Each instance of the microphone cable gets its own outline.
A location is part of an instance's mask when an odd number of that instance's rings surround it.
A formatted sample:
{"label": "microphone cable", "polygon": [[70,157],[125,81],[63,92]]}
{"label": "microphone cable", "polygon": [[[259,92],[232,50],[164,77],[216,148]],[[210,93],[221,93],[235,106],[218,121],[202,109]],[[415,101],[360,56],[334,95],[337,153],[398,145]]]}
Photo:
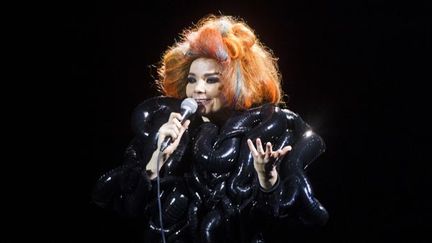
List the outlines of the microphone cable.
{"label": "microphone cable", "polygon": [[157,163],[157,198],[159,215],[160,227],[161,234],[163,243],[166,243],[164,229],[163,227],[162,212],[160,189],[160,185],[159,166],[159,162],[163,154],[162,155],[162,151],[161,151],[158,156]]}
{"label": "microphone cable", "polygon": [[[170,139],[172,138],[167,136],[162,143],[160,149],[157,161],[157,198],[159,215],[160,227],[161,234],[163,243],[167,242],[166,241],[165,238],[165,234],[163,226],[162,211],[160,187],[159,165],[160,160],[164,150],[169,146],[172,139]],[[181,103],[180,110],[181,108],[181,113],[182,117],[180,122],[183,124],[183,123],[187,118],[188,117],[193,114],[197,111],[198,105],[196,101],[192,98],[185,98]]]}

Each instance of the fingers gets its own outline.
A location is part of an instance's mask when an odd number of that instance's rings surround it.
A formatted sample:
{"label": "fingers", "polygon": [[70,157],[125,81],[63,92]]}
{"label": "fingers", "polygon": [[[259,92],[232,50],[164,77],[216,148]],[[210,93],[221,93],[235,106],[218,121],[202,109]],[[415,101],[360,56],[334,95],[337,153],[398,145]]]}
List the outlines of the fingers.
{"label": "fingers", "polygon": [[170,116],[168,121],[172,121],[174,118],[179,121],[181,120],[181,114],[179,113],[174,112],[170,113]]}
{"label": "fingers", "polygon": [[180,131],[178,137],[179,138],[181,138],[183,134],[186,130],[188,127],[190,123],[190,120],[186,120],[183,125],[181,125]]}
{"label": "fingers", "polygon": [[185,126],[182,125],[179,120],[181,117],[180,113],[171,112],[168,122],[167,122],[163,125],[161,127],[159,131],[160,132],[160,136],[164,136],[162,137],[168,136],[172,137],[173,140],[177,138],[180,134],[182,129],[186,129],[190,122],[190,121],[184,124]]}
{"label": "fingers", "polygon": [[280,154],[282,156],[284,156],[287,152],[292,150],[292,147],[288,145],[289,146],[285,146],[283,149],[279,150],[281,151]]}
{"label": "fingers", "polygon": [[176,125],[179,130],[182,126],[182,124],[180,122],[181,118],[182,118],[180,113],[178,113],[172,112],[170,115],[168,122],[168,123],[172,123]]}
{"label": "fingers", "polygon": [[162,140],[167,136],[169,136],[174,140],[179,136],[180,132],[180,130],[176,127],[175,127],[168,125],[164,125],[166,126],[162,126],[159,131],[159,135]]}
{"label": "fingers", "polygon": [[183,125],[181,125],[177,138],[174,140],[179,140],[182,136],[184,132],[185,132],[188,127],[190,123],[190,120],[186,120]]}
{"label": "fingers", "polygon": [[262,139],[258,138],[256,140],[256,148],[255,145],[253,143],[251,139],[247,139],[247,143],[250,150],[253,154],[255,156],[261,155],[262,156],[270,156],[273,152],[271,143],[269,141],[266,145],[266,150],[264,151],[261,140]]}
{"label": "fingers", "polygon": [[258,138],[254,141],[256,141],[256,148],[255,146],[251,139],[247,139],[247,143],[250,150],[256,161],[263,161],[268,160],[268,159],[271,155],[273,152],[271,143],[268,142],[266,145],[266,149],[265,152],[260,138]]}
{"label": "fingers", "polygon": [[174,152],[178,146],[182,137],[184,133],[188,127],[190,123],[190,120],[186,120],[182,126],[181,127],[180,131],[178,135],[175,139],[173,137],[173,142],[165,149],[166,153],[170,155],[170,154]]}
{"label": "fingers", "polygon": [[187,129],[191,121],[190,120],[186,120],[183,124],[182,127],[185,129]]}
{"label": "fingers", "polygon": [[272,147],[272,146],[270,142],[267,142],[265,146],[266,148],[265,147],[264,157],[264,161],[267,163],[269,160],[271,155]]}
{"label": "fingers", "polygon": [[292,147],[290,146],[289,145],[275,151],[273,151],[273,147],[271,143],[267,142],[265,146],[265,152],[260,138],[257,138],[256,141],[256,148],[255,146],[251,139],[248,139],[247,142],[249,148],[253,156],[256,158],[260,157],[262,161],[268,161],[269,158],[273,158],[276,159],[280,158],[284,156],[290,151],[292,150]]}
{"label": "fingers", "polygon": [[259,154],[254,145],[251,139],[247,139],[247,143],[249,148],[251,152],[254,157],[258,157],[259,155]]}
{"label": "fingers", "polygon": [[271,156],[272,158],[276,159],[284,157],[292,148],[292,147],[288,145],[283,148],[273,152]]}
{"label": "fingers", "polygon": [[260,155],[264,156],[265,154],[264,149],[263,151],[262,143],[260,139],[261,138],[257,138],[256,140],[257,150]]}
{"label": "fingers", "polygon": [[269,142],[267,142],[266,147],[266,149],[265,154],[269,156],[273,153],[272,146],[273,145]]}
{"label": "fingers", "polygon": [[173,125],[177,126],[175,127],[180,130],[182,128],[182,124],[175,118],[174,117],[172,121],[171,121]]}

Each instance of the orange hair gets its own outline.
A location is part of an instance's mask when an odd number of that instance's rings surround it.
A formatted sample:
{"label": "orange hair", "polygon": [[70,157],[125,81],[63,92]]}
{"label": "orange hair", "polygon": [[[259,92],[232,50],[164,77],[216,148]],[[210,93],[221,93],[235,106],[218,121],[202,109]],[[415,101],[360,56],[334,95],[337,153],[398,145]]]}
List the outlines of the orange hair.
{"label": "orange hair", "polygon": [[212,58],[218,61],[222,66],[221,90],[227,105],[235,109],[247,109],[254,105],[270,102],[275,104],[281,102],[282,95],[281,84],[281,78],[275,58],[270,50],[259,41],[251,28],[242,21],[229,16],[217,16],[212,15],[203,19],[194,27],[183,32],[181,41],[172,46],[164,54],[158,72],[159,78],[156,82],[159,89],[164,95],[181,99],[186,97],[187,78],[191,63],[196,59],[202,57]]}

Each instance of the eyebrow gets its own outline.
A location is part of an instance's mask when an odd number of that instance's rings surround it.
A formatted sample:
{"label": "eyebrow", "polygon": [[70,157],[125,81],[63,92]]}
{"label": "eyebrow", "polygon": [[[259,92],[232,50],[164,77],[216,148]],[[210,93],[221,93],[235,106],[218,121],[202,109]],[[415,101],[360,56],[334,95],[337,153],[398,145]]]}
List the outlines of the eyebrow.
{"label": "eyebrow", "polygon": [[[204,77],[207,77],[217,75],[221,75],[221,73],[219,72],[215,72],[213,73],[208,73],[204,74]],[[194,73],[189,73],[189,75],[196,76]]]}

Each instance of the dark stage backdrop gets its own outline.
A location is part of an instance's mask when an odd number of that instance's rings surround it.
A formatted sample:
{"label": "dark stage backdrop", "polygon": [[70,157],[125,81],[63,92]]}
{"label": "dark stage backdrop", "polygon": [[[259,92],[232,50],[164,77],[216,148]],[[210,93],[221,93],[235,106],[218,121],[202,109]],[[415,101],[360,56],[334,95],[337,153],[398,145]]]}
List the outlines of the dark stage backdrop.
{"label": "dark stage backdrop", "polygon": [[406,233],[410,233],[410,242],[425,242],[428,237],[426,230],[431,213],[427,164],[428,138],[426,133],[430,126],[425,117],[428,110],[421,107],[429,98],[421,81],[429,81],[427,74],[431,38],[429,17],[431,8],[425,2],[407,4],[379,1],[292,1],[274,2],[254,1],[231,3],[198,1],[194,3],[179,1],[138,2],[116,1],[74,1],[61,5],[52,21],[56,27],[55,50],[60,58],[55,60],[58,76],[54,82],[53,110],[51,124],[55,139],[49,141],[52,147],[58,147],[54,164],[46,171],[51,177],[47,179],[49,198],[40,217],[48,217],[49,224],[38,232],[45,242],[138,242],[144,226],[98,208],[91,203],[90,194],[94,183],[101,174],[121,164],[124,150],[133,136],[130,126],[130,113],[142,101],[158,94],[153,83],[156,74],[155,67],[166,48],[174,43],[180,31],[210,13],[231,15],[243,18],[256,32],[262,42],[272,49],[277,56],[289,108],[301,115],[326,142],[327,150],[307,171],[316,195],[331,214],[327,225],[318,229],[274,229],[285,232],[284,237],[274,242],[371,242],[378,238],[385,242],[400,239]]}

